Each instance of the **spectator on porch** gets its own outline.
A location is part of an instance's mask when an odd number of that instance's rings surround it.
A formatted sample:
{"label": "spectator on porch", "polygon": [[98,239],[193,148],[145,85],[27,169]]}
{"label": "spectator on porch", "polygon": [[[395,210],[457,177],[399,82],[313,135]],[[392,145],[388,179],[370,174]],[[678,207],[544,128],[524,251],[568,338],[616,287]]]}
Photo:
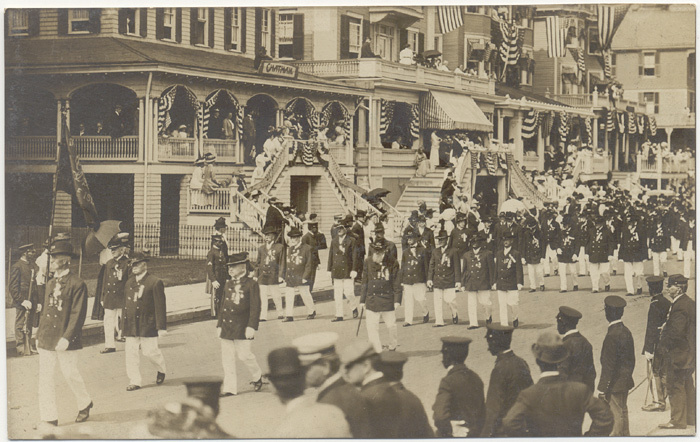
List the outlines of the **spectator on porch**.
{"label": "spectator on porch", "polygon": [[449,63],[448,60],[442,60],[439,65],[437,69],[437,70],[445,72],[450,72],[450,70],[448,66]]}
{"label": "spectator on porch", "polygon": [[266,155],[271,161],[275,158],[280,154],[282,150],[282,146],[279,139],[279,135],[276,129],[272,125],[268,129],[269,136],[263,145],[263,150]]}
{"label": "spectator on porch", "polygon": [[114,108],[113,112],[110,116],[107,122],[107,131],[110,136],[114,138],[118,138],[126,135],[127,127],[127,121],[125,116],[121,105],[117,104]]}
{"label": "spectator on porch", "polygon": [[86,134],[86,130],[85,125],[84,123],[80,123],[79,126],[77,136],[85,136]]}
{"label": "spectator on porch", "polygon": [[225,119],[223,121],[223,135],[224,139],[231,140],[235,138],[234,133],[235,126],[232,120],[233,115],[232,112],[228,112]]}
{"label": "spectator on porch", "polygon": [[104,129],[102,121],[98,121],[96,124],[96,128],[94,134],[94,135],[98,136],[102,136],[106,135]]}
{"label": "spectator on porch", "polygon": [[204,180],[204,170],[205,162],[204,158],[198,158],[194,163],[194,168],[191,179],[190,184],[190,189],[197,190],[201,190]]}
{"label": "spectator on porch", "polygon": [[210,196],[219,186],[220,188],[220,183],[216,179],[216,174],[214,168],[215,161],[217,156],[209,151],[204,157],[205,164],[204,168],[203,177],[202,192]]}
{"label": "spectator on porch", "polygon": [[437,135],[437,131],[433,131],[431,134],[430,155],[430,161],[431,169],[434,170],[439,164],[439,149],[442,139]]}
{"label": "spectator on porch", "polygon": [[415,64],[414,59],[414,53],[409,44],[405,44],[399,54],[400,59],[398,63],[406,65],[411,65]]}
{"label": "spectator on porch", "polygon": [[210,139],[222,139],[223,122],[218,108],[214,108],[212,111],[212,114],[209,120],[207,137]]}
{"label": "spectator on porch", "polygon": [[272,60],[272,57],[267,54],[267,49],[264,47],[260,47],[259,51],[258,51],[254,60],[254,70],[258,70],[263,61],[270,60]]}
{"label": "spectator on porch", "polygon": [[335,129],[335,137],[332,143],[336,146],[344,146],[346,140],[345,133],[342,127],[340,126],[336,126]]}
{"label": "spectator on porch", "polygon": [[371,42],[372,41],[370,37],[367,37],[364,42],[361,48],[361,58],[381,58],[377,55],[372,51]]}
{"label": "spectator on porch", "polygon": [[266,165],[268,161],[267,157],[263,152],[256,157],[256,166],[252,174],[251,179],[251,185],[254,186],[263,178],[265,170]]}

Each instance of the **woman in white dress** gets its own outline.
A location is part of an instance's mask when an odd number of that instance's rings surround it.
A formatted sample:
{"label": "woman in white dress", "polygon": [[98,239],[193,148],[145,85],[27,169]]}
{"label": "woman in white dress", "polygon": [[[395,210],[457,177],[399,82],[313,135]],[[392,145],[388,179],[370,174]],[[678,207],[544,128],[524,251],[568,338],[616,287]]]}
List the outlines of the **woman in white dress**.
{"label": "woman in white dress", "polygon": [[431,169],[434,170],[439,164],[439,147],[441,139],[437,136],[437,131],[433,131],[431,134],[431,140],[430,161]]}

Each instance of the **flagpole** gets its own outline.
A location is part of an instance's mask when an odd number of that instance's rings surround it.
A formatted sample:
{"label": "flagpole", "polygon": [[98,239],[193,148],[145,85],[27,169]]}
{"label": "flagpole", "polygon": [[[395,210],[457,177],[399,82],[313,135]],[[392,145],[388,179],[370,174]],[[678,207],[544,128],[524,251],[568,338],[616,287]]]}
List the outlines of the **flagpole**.
{"label": "flagpole", "polygon": [[[65,126],[66,126],[67,111],[64,106],[61,109],[61,124],[59,128],[58,135],[59,141],[57,145],[56,168],[53,179],[52,192],[52,205],[48,235],[48,246],[50,251],[52,243],[53,230],[55,219],[57,192],[57,183],[60,164],[61,148],[62,139],[64,135]],[[45,273],[45,282],[44,286],[47,290],[49,278],[51,256],[49,252],[47,255],[47,261]]]}

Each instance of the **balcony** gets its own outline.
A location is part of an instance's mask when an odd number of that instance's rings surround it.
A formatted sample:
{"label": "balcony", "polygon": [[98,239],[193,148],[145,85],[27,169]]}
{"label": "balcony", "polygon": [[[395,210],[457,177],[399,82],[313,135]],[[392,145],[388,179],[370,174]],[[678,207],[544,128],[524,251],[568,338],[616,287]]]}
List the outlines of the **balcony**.
{"label": "balcony", "polygon": [[580,174],[606,174],[612,170],[612,159],[610,155],[602,156],[596,156],[580,155],[581,163],[581,167]]}
{"label": "balcony", "polygon": [[242,153],[239,150],[239,145],[237,140],[211,139],[204,139],[203,142],[204,148],[204,152],[215,152],[217,157],[217,162],[243,163]]}
{"label": "balcony", "polygon": [[637,155],[637,170],[641,178],[656,178],[660,175],[666,174],[669,175],[679,174],[684,175],[689,174],[694,174],[695,170],[695,159],[691,157],[689,158],[683,158],[678,155],[673,155],[662,158],[659,154],[652,158],[646,158],[641,155]]}
{"label": "balcony", "polygon": [[410,85],[430,87],[441,87],[463,92],[491,94],[495,94],[495,82],[488,79],[445,72],[419,66],[406,65],[379,59],[367,59],[312,61],[293,62],[301,72],[326,78],[361,79],[392,80]]}
{"label": "balcony", "polygon": [[[138,157],[138,136],[126,136],[118,138],[114,138],[107,136],[74,136],[72,140],[79,156],[84,161],[136,161]],[[5,158],[9,160],[16,160],[55,161],[57,154],[57,136],[14,136],[7,139]]]}
{"label": "balcony", "polygon": [[6,160],[44,160],[55,161],[57,156],[57,139],[55,135],[52,136],[15,136],[7,137],[5,152],[5,156]]}
{"label": "balcony", "polygon": [[191,162],[195,160],[197,151],[196,147],[197,141],[195,138],[158,138],[158,160],[162,162]]}
{"label": "balcony", "polygon": [[549,96],[554,100],[566,105],[573,107],[592,107],[593,105],[592,94],[553,94]]}
{"label": "balcony", "polygon": [[187,201],[188,213],[193,214],[229,214],[231,210],[231,189],[229,187],[216,189],[210,194],[206,194],[198,189],[188,189],[188,200]]}

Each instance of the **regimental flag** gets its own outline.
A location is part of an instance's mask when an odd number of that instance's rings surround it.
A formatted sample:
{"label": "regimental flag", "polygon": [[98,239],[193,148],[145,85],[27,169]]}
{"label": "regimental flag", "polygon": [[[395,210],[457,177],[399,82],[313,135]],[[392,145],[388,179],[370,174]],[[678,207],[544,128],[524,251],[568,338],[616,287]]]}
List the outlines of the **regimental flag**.
{"label": "regimental flag", "polygon": [[158,129],[159,135],[166,131],[172,122],[169,111],[172,107],[174,97],[175,89],[173,86],[170,91],[159,98],[158,103]]}
{"label": "regimental flag", "polygon": [[620,24],[624,18],[630,6],[629,4],[626,5],[623,4],[619,5],[609,6],[599,5],[597,6],[599,42],[602,50],[610,50],[612,40]]}
{"label": "regimental flag", "polygon": [[56,172],[57,174],[57,190],[61,190],[75,197],[76,201],[83,211],[87,225],[92,227],[96,230],[98,226],[98,216],[81,163],[71,136],[66,120],[65,113],[62,117],[62,140],[59,144],[59,159]]}
{"label": "regimental flag", "polygon": [[533,137],[537,133],[539,118],[539,110],[531,109],[528,113],[523,122],[522,131],[522,137],[529,139]]}
{"label": "regimental flag", "polygon": [[445,34],[455,30],[464,25],[461,6],[438,6],[437,12],[438,14],[438,20],[440,27],[440,33]]}
{"label": "regimental flag", "polygon": [[631,134],[637,134],[636,118],[634,113],[632,112],[628,112],[628,126],[629,128],[628,133]]}
{"label": "regimental flag", "polygon": [[549,58],[560,57],[564,57],[566,52],[566,34],[567,30],[559,16],[547,16],[546,21],[547,49]]}
{"label": "regimental flag", "polygon": [[615,129],[616,121],[615,110],[611,109],[607,111],[607,120],[606,131],[609,132],[613,132]]}
{"label": "regimental flag", "polygon": [[504,21],[501,21],[500,26],[502,36],[502,40],[500,48],[500,59],[507,65],[516,65],[521,55],[521,50],[518,42],[519,38],[519,34],[517,26],[514,22],[508,23]]}

